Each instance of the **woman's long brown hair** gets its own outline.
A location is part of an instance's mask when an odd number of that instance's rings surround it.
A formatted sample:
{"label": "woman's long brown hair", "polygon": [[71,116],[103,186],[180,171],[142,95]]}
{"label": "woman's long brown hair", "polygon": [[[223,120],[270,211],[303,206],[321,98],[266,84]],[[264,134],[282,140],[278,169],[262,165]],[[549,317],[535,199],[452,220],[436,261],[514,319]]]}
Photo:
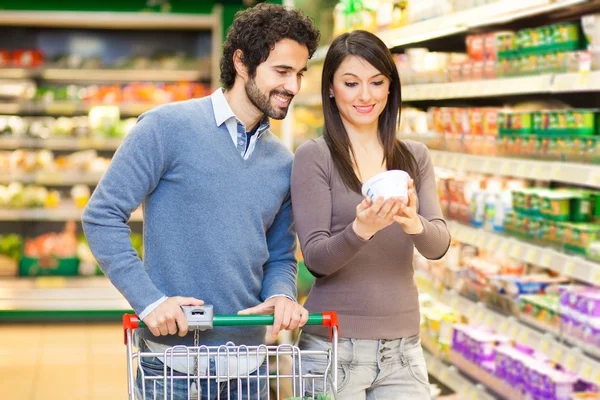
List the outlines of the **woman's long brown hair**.
{"label": "woman's long brown hair", "polygon": [[337,37],[330,46],[325,59],[322,76],[322,99],[325,123],[323,133],[324,138],[330,150],[334,164],[346,186],[353,191],[360,193],[362,184],[355,171],[356,161],[355,154],[334,99],[329,96],[332,88],[334,74],[345,58],[352,55],[364,59],[390,80],[390,90],[386,106],[378,119],[378,134],[384,153],[384,161],[388,170],[399,169],[406,171],[415,180],[415,188],[418,184],[418,163],[406,145],[397,139],[396,135],[401,108],[401,89],[399,75],[391,53],[384,43],[377,36],[365,31],[357,30]]}

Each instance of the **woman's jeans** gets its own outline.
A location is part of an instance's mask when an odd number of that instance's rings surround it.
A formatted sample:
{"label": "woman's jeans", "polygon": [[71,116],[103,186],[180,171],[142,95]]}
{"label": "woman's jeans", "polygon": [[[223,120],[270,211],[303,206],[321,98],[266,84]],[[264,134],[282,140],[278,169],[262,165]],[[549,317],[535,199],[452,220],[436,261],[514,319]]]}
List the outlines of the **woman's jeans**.
{"label": "woman's jeans", "polygon": [[[393,340],[340,339],[338,343],[338,394],[336,399],[361,400],[393,400],[404,399],[427,400],[431,399],[427,370],[419,335]],[[332,346],[328,338],[302,332],[298,345],[301,350],[314,350],[325,351]],[[302,356],[302,371],[303,375],[308,373],[323,374],[328,364],[324,357],[318,357]],[[305,395],[309,396],[323,391],[323,380],[307,381],[305,388]]]}

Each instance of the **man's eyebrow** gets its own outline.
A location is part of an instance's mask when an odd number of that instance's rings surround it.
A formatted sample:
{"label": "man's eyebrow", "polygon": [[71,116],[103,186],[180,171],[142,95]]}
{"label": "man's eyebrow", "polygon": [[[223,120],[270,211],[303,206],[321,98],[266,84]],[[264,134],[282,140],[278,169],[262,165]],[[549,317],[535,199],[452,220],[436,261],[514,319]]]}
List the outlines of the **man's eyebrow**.
{"label": "man's eyebrow", "polygon": [[[285,65],[277,65],[272,68],[288,70],[293,70],[295,69],[291,66]],[[307,71],[307,67],[305,66],[304,68],[299,71],[301,72],[305,72]]]}

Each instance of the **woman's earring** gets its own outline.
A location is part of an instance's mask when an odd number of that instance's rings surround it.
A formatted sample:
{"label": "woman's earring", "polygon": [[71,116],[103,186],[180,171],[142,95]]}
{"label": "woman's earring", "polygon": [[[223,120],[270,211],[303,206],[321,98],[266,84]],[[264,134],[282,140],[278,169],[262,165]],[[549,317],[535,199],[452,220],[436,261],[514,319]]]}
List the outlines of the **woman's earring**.
{"label": "woman's earring", "polygon": [[329,98],[334,98],[334,94],[332,93],[330,93],[329,96]]}

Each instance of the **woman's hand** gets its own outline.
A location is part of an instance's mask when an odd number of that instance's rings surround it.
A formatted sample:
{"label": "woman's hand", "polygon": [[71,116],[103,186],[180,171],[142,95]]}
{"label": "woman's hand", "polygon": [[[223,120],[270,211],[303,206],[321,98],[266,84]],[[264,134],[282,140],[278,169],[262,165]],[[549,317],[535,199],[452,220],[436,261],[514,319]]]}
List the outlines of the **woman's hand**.
{"label": "woman's hand", "polygon": [[403,200],[397,197],[390,198],[384,201],[383,197],[379,197],[373,203],[370,198],[366,198],[357,206],[355,219],[352,226],[355,233],[364,240],[368,240],[378,231],[385,228],[395,222],[395,216],[400,212],[401,208],[404,204]]}
{"label": "woman's hand", "polygon": [[410,178],[408,185],[408,204],[402,204],[398,213],[393,217],[394,221],[401,225],[405,233],[413,235],[420,234],[423,230],[422,222],[417,213],[417,206],[418,200],[414,186],[414,180]]}

